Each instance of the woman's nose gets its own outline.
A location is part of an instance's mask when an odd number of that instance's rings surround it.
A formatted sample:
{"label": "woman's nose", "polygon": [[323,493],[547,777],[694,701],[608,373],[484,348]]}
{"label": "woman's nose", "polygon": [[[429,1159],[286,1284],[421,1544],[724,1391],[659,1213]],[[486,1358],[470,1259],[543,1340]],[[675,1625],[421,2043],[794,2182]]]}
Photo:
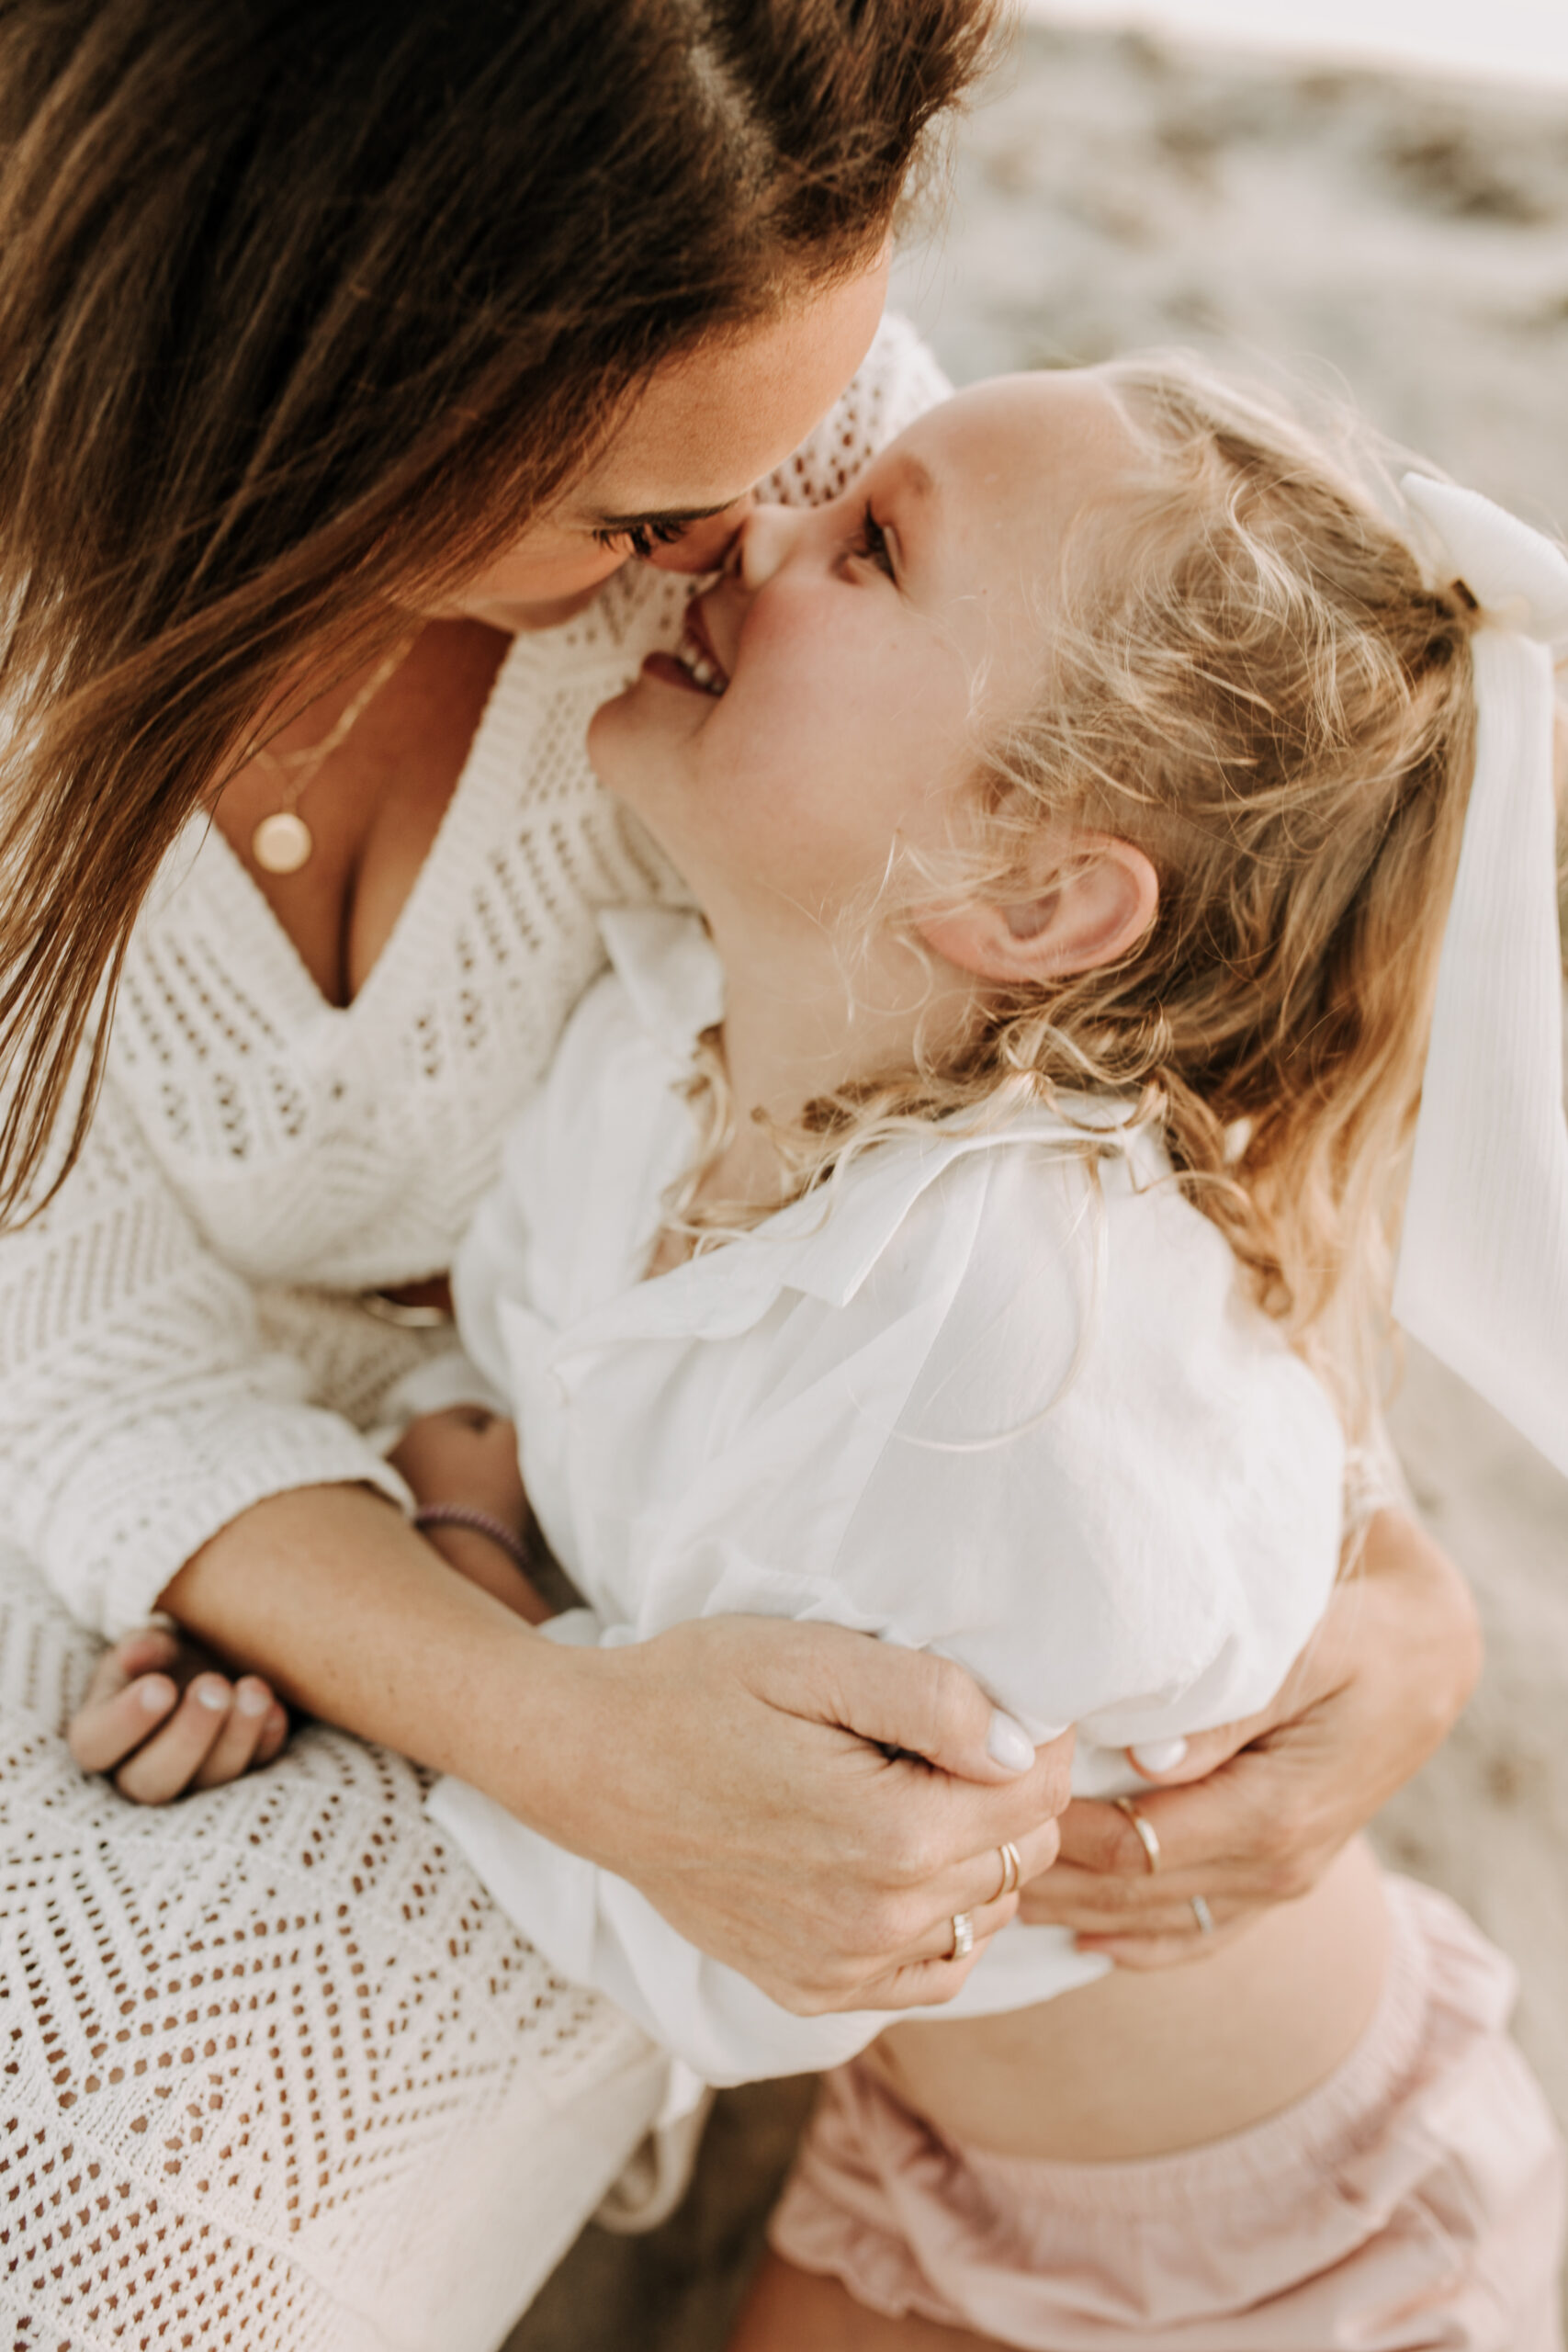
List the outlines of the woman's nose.
{"label": "woman's nose", "polygon": [[803,517],[801,512],[773,503],[762,503],[755,505],[736,542],[731,560],[743,587],[753,594],[762,587],[783,563],[798,536]]}
{"label": "woman's nose", "polygon": [[649,560],[660,568],[685,573],[700,573],[717,571],[724,565],[737,535],[755,505],[754,494],[749,491],[719,514],[687,526],[677,540],[654,549]]}

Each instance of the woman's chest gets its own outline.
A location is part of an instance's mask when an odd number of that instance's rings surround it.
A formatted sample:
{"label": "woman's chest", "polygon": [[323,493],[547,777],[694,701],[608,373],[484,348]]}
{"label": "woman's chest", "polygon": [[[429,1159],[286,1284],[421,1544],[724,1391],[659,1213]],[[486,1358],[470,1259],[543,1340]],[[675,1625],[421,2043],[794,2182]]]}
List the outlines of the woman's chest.
{"label": "woman's chest", "polygon": [[[298,745],[288,729],[225,787],[215,821],[324,1001],[340,1008],[353,1002],[387,945],[440,830],[507,647],[502,635],[474,623],[430,624],[401,657],[359,717],[353,699],[331,724],[332,696],[321,717],[308,711],[298,724],[310,740]],[[281,820],[293,832],[284,840],[282,871],[270,837]]]}
{"label": "woman's chest", "polygon": [[559,760],[531,771],[526,746],[509,740],[471,767],[394,919],[391,934],[351,1004],[333,1006],[226,842],[211,834],[188,849],[180,871],[139,927],[124,972],[111,1045],[112,1082],[130,1102],[142,1143],[212,1249],[248,1279],[356,1288],[404,1282],[445,1269],[476,1201],[497,1171],[502,1133],[546,1066],[568,1013],[602,963],[597,908],[651,897],[664,876],[583,765]]}

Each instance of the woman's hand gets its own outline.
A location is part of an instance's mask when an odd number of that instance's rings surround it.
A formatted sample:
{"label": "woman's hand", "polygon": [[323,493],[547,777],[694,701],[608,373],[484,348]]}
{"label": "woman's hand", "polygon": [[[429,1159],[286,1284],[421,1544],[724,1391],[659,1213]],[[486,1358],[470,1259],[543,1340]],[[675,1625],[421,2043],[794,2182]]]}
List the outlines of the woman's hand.
{"label": "woman's hand", "polygon": [[253,1664],[291,1705],[470,1782],[549,1838],[629,1878],[691,1939],[799,2012],[942,2001],[958,1989],[967,1965],[951,1960],[953,1914],[972,1913],[978,1944],[1015,1910],[1016,1895],[1000,1900],[1002,1841],[1017,1844],[1026,1878],[1056,1852],[1055,1815],[1067,1798],[1070,1740],[1038,1752],[957,1666],[826,1625],[747,1618],[700,1620],[642,1644],[602,1650],[552,1644],[441,1562],[387,1501],[355,1487],[326,1487],[268,1497],[218,1533],[170,1584],[160,1603],[225,1656]]}
{"label": "woman's hand", "polygon": [[1207,1903],[1220,1935],[1237,1932],[1264,1907],[1307,1894],[1336,1854],[1438,1747],[1468,1699],[1481,1668],[1481,1637],[1469,1588],[1439,1550],[1405,1515],[1387,1510],[1373,1520],[1359,1567],[1337,1588],[1324,1621],[1272,1705],[1250,1720],[1192,1738],[1179,1764],[1157,1775],[1134,1755],[1152,1789],[1135,1806],[1158,1840],[1161,1867],[1154,1873],[1132,1821],[1113,1805],[1076,1802],[1063,1817],[1062,1860],[1025,1893],[1021,1915],[1032,1922],[1065,1925],[1123,1966],[1147,1969],[1199,1958],[1214,1944],[1198,1931],[1192,1898]]}
{"label": "woman's hand", "polygon": [[108,1773],[121,1794],[140,1804],[161,1804],[189,1792],[218,1787],[273,1760],[288,1739],[288,1717],[265,1681],[252,1674],[231,1680],[209,1653],[186,1638],[162,1628],[148,1626],[122,1638],[99,1660],[84,1702],[69,1726],[68,1742],[73,1758],[86,1771]]}
{"label": "woman's hand", "polygon": [[601,1770],[578,1770],[570,1820],[550,1833],[634,1883],[682,1934],[797,2013],[940,2003],[952,1996],[974,1963],[952,1960],[954,1914],[972,1915],[976,1952],[1017,1910],[1017,1894],[1002,1896],[1004,1840],[1017,1845],[1024,1879],[1047,1867],[1057,1849],[1055,1816],[1067,1797],[1072,1736],[1037,1751],[955,1664],[822,1624],[726,1617],[681,1625],[648,1642],[594,1656],[605,1745]]}

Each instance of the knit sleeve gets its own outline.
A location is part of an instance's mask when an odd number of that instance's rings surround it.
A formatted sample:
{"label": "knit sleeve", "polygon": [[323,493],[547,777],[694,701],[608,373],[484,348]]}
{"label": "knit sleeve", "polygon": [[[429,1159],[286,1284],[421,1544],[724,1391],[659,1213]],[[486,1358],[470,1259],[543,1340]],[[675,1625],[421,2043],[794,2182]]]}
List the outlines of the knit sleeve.
{"label": "knit sleeve", "polygon": [[881,449],[923,413],[950,395],[953,387],[909,322],[890,314],[884,318],[861,368],[827,416],[797,451],[761,485],[761,496],[777,503],[819,504],[838,496]]}
{"label": "knit sleeve", "polygon": [[404,1485],[347,1421],[310,1404],[304,1367],[264,1343],[250,1286],[214,1255],[158,1167],[127,1104],[110,1082],[101,1093],[83,1156],[45,1211],[0,1239],[0,1526],[21,1544],[75,1616],[112,1639],[144,1619],[175,1573],[203,1543],[249,1507],[273,1494],[316,1484],[365,1483],[406,1506]]}

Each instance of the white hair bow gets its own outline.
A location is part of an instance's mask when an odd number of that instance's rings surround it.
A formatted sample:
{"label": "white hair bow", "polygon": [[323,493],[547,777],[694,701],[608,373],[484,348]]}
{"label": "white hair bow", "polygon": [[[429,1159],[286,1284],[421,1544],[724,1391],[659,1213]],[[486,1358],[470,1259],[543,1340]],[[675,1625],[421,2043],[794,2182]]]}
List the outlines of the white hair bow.
{"label": "white hair bow", "polygon": [[1476,760],[1454,893],[1447,919],[1393,1302],[1396,1318],[1494,1404],[1560,1468],[1568,1474],[1568,1130],[1563,1105],[1562,947],[1556,899],[1551,644],[1568,636],[1568,557],[1541,536],[1481,494],[1411,473],[1401,483],[1405,497],[1440,537],[1455,572],[1475,595],[1484,616],[1472,642],[1477,719]]}

